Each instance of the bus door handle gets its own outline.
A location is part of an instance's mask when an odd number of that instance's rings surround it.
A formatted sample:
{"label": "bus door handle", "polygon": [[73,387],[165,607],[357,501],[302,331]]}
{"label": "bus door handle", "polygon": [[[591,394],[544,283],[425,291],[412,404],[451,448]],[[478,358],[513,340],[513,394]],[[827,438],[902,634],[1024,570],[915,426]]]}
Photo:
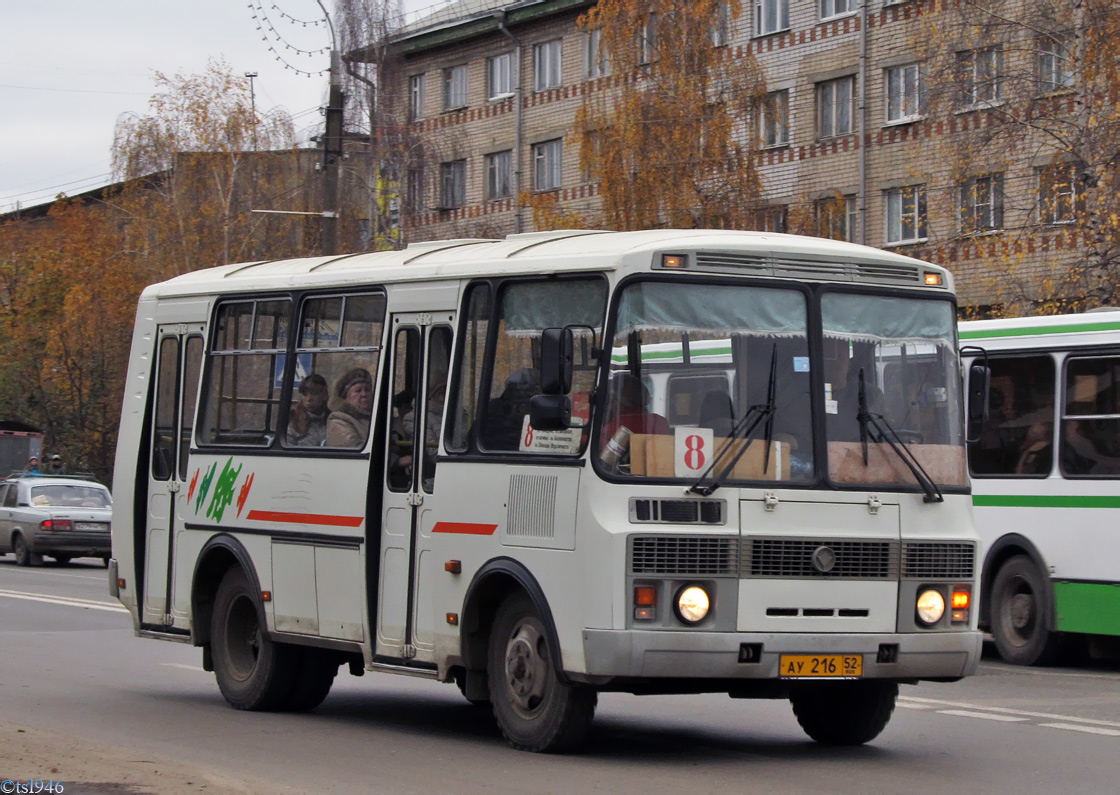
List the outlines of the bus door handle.
{"label": "bus door handle", "polygon": [[424,496],[422,493],[416,492],[409,492],[407,499],[408,505],[413,506],[419,506],[423,504]]}

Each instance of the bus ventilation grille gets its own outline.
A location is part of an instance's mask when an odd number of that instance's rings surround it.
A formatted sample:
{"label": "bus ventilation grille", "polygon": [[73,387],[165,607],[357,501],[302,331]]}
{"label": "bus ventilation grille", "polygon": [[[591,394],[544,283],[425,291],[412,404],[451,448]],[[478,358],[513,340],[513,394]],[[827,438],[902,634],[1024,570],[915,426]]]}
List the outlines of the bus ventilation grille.
{"label": "bus ventilation grille", "polygon": [[849,262],[841,260],[825,261],[795,260],[780,257],[706,252],[697,254],[697,265],[699,269],[730,271],[741,273],[790,278],[840,280],[870,283],[921,283],[922,275],[918,266],[903,265],[892,263]]}
{"label": "bus ventilation grille", "polygon": [[738,569],[738,539],[727,537],[682,537],[659,536],[655,537],[632,537],[630,572],[637,575],[703,576],[736,576]]}
{"label": "bus ventilation grille", "polygon": [[726,503],[722,500],[660,500],[635,498],[630,500],[630,521],[634,523],[708,524],[715,525],[726,524]]}
{"label": "bus ventilation grille", "polygon": [[898,543],[891,541],[862,541],[827,539],[777,539],[755,538],[744,544],[741,568],[743,577],[760,578],[832,578],[886,580],[898,578]]}
{"label": "bus ventilation grille", "polygon": [[974,576],[976,550],[973,543],[964,543],[906,542],[903,547],[903,571],[906,578],[926,579],[972,580]]}

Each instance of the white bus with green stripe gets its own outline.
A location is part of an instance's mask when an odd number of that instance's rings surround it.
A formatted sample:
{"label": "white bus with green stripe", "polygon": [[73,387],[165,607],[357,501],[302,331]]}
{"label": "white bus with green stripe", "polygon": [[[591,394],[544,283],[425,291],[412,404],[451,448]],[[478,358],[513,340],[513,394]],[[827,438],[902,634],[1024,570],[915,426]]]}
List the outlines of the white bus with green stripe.
{"label": "white bus with green stripe", "polygon": [[1026,665],[1052,662],[1068,640],[1120,637],[1120,310],[1098,310],[1083,314],[960,323],[960,344],[984,350],[964,350],[974,362],[986,359],[991,375],[987,400],[988,418],[968,448],[977,528],[983,540],[981,626],[989,629],[1004,660]]}

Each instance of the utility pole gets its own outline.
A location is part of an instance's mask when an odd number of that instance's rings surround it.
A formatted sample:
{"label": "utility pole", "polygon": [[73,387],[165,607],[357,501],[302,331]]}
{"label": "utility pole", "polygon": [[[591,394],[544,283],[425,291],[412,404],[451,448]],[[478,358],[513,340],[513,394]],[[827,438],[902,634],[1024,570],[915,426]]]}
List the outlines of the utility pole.
{"label": "utility pole", "polygon": [[250,84],[251,106],[251,117],[252,131],[251,135],[253,152],[257,150],[257,138],[256,134],[257,122],[255,111],[255,93],[254,80],[259,74],[251,71],[244,74],[245,77],[249,79]]}
{"label": "utility pole", "polygon": [[329,99],[326,110],[325,129],[323,139],[324,204],[323,255],[337,255],[339,196],[339,178],[343,153],[343,96],[341,80],[341,57],[335,46],[331,52]]}

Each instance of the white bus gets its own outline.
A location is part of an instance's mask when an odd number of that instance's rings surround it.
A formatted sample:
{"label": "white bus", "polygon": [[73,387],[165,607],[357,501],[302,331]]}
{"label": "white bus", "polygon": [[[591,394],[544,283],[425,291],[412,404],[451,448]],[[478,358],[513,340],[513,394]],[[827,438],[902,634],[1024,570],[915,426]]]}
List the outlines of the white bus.
{"label": "white bus", "polygon": [[1120,309],[1073,315],[966,322],[959,324],[962,345],[983,348],[964,352],[975,361],[986,360],[990,373],[988,418],[969,450],[977,526],[983,542],[980,614],[981,625],[990,629],[1001,656],[1009,662],[1027,665],[1053,661],[1066,641],[1075,636],[1120,636],[1120,434]]}
{"label": "white bus", "polygon": [[146,289],[139,304],[116,460],[111,582],[140,635],[195,644],[229,704],[242,709],[310,710],[326,697],[339,666],[455,681],[470,702],[489,702],[505,737],[516,748],[539,751],[573,749],[588,730],[599,692],[662,693],[724,692],[736,698],[788,698],[804,731],[824,744],[867,743],[887,725],[900,683],[955,680],[975,672],[982,643],[970,602],[977,580],[952,282],[945,269],[883,251],[824,240],[739,232],[661,230],[623,233],[573,231],[415,244],[401,251],[232,265],[189,274]]}

